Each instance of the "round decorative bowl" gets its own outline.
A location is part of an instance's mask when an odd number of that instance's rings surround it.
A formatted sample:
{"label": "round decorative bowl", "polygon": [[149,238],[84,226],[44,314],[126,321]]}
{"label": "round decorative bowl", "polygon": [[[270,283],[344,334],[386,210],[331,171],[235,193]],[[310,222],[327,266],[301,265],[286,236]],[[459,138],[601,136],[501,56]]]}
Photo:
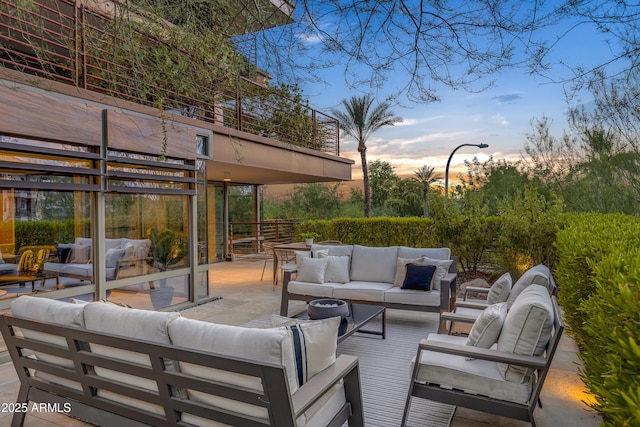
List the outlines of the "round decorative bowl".
{"label": "round decorative bowl", "polygon": [[307,311],[310,319],[315,320],[337,317],[346,318],[349,314],[349,308],[346,302],[338,299],[320,299],[309,302]]}

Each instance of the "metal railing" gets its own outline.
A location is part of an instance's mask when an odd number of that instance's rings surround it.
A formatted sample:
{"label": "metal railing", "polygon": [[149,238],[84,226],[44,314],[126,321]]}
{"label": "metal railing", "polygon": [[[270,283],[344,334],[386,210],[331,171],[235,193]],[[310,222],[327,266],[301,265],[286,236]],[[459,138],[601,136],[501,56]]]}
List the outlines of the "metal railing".
{"label": "metal railing", "polygon": [[288,220],[277,220],[273,221],[251,222],[234,222],[230,223],[229,240],[229,255],[243,255],[258,254],[262,252],[262,243],[266,242],[283,243],[290,243],[294,241],[295,226],[300,221]]}
{"label": "metal railing", "polygon": [[[160,83],[146,78],[154,72],[157,76],[157,64],[140,62],[135,58],[116,59],[113,52],[122,43],[121,36],[109,31],[112,17],[88,8],[79,0],[60,0],[53,2],[42,0],[27,2],[0,0],[0,66],[155,108],[161,108],[170,113],[181,115],[323,152],[339,155],[339,125],[337,119],[284,96],[277,88],[264,86],[238,75],[234,90],[220,84],[222,79],[212,73],[192,82],[185,88],[179,77]],[[158,46],[178,55],[190,56],[186,51],[139,31],[134,33],[150,51]]]}

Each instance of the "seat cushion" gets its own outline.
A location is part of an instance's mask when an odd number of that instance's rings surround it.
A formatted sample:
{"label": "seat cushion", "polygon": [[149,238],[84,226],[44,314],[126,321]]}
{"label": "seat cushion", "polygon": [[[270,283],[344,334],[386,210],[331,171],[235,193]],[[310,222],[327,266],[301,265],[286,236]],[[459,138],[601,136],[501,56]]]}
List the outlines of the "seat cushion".
{"label": "seat cushion", "polygon": [[[497,399],[523,404],[528,404],[532,388],[530,382],[517,383],[505,381],[500,371],[498,363],[479,359],[470,359],[460,356],[430,351],[424,351],[421,355],[416,381],[426,382],[465,391],[467,393],[487,396]],[[428,340],[461,345],[465,344],[467,338],[441,334],[429,334]],[[411,364],[412,370],[415,360]]]}
{"label": "seat cushion", "polygon": [[320,284],[317,283],[303,282],[296,280],[288,282],[288,292],[301,295],[307,295],[317,297],[332,297],[333,295],[334,289],[343,286],[343,284],[337,283],[327,282]]}
{"label": "seat cushion", "polygon": [[332,297],[340,299],[346,299],[368,301],[382,302],[385,301],[385,292],[394,287],[392,283],[369,282],[359,281],[353,281],[334,288]]}
{"label": "seat cushion", "polygon": [[440,304],[440,291],[435,290],[428,292],[417,290],[407,290],[395,287],[393,287],[384,292],[384,302],[414,305],[419,305],[431,307],[438,307]]}
{"label": "seat cushion", "polygon": [[[498,350],[523,355],[542,355],[550,339],[554,320],[554,312],[551,298],[546,287],[538,285],[531,285],[524,289],[509,310],[498,340]],[[525,381],[526,368],[505,364],[500,364],[500,370],[505,379],[516,382]]]}
{"label": "seat cushion", "polygon": [[393,283],[395,279],[395,275],[398,247],[394,246],[388,247],[370,247],[354,245],[352,255],[350,276],[352,281],[376,282]]}

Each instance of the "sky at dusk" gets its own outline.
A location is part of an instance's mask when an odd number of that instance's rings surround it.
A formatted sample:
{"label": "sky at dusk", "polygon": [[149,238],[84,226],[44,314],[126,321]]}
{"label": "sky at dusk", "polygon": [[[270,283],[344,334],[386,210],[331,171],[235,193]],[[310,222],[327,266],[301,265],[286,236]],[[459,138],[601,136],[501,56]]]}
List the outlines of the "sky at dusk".
{"label": "sky at dusk", "polygon": [[[511,69],[487,78],[496,81],[492,87],[477,94],[436,85],[440,102],[425,104],[414,104],[400,98],[401,104],[393,107],[392,112],[404,119],[402,123],[379,130],[368,140],[367,161],[380,160],[390,162],[399,176],[411,176],[415,170],[426,164],[444,175],[447,159],[454,148],[461,144],[489,144],[489,148],[463,147],[452,158],[449,179],[453,182],[457,173],[465,170],[463,162],[476,156],[482,161],[493,155],[494,159],[506,159],[516,161],[523,158],[526,135],[532,133],[531,120],[545,116],[553,119],[552,132],[558,137],[567,125],[566,117],[567,107],[563,86],[539,76],[532,76],[522,69]],[[309,98],[312,107],[325,112],[339,105],[340,101],[353,95],[362,95],[369,90],[381,100],[402,86],[406,75],[395,73],[382,90],[376,92],[368,88],[351,88],[345,83],[343,63],[323,73],[329,83],[303,84],[304,95]],[[558,64],[549,72],[555,80],[570,77],[570,70],[558,63],[595,65],[610,55],[604,40],[590,28],[585,26],[575,30],[555,47],[552,60]],[[345,136],[341,141],[341,156],[355,160],[352,175],[354,180],[362,177],[360,158],[354,141]],[[564,27],[549,29],[549,37],[553,38],[565,31],[569,23]],[[573,102],[588,104],[593,98],[586,92]],[[307,36],[307,42],[312,44],[317,40]]]}

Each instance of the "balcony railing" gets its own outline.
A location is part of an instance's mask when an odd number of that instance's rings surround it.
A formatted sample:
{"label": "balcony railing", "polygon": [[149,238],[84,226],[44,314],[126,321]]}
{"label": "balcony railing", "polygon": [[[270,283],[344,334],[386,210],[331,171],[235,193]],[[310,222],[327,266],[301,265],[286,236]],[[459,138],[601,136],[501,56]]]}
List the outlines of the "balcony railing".
{"label": "balcony railing", "polygon": [[[286,97],[279,89],[260,85],[238,74],[233,90],[221,83],[220,76],[208,75],[190,85],[187,90],[179,84],[180,76],[161,83],[144,78],[151,72],[158,74],[156,64],[131,63],[137,59],[114,60],[113,49],[124,42],[119,35],[109,31],[109,23],[114,22],[110,16],[88,8],[79,0],[36,1],[0,0],[0,65],[7,68],[152,107],[161,108],[170,113],[181,115],[323,152],[339,155],[339,128],[337,119]],[[190,57],[188,53],[146,34],[138,32],[134,35],[144,40],[141,44],[151,50],[158,47],[171,50],[173,55]]]}
{"label": "balcony railing", "polygon": [[294,238],[295,226],[300,221],[288,220],[277,220],[273,221],[251,222],[234,222],[230,223],[229,244],[228,251],[231,256],[238,255],[242,255],[257,254],[262,252],[262,243],[267,242],[281,243],[281,244],[293,242]]}

